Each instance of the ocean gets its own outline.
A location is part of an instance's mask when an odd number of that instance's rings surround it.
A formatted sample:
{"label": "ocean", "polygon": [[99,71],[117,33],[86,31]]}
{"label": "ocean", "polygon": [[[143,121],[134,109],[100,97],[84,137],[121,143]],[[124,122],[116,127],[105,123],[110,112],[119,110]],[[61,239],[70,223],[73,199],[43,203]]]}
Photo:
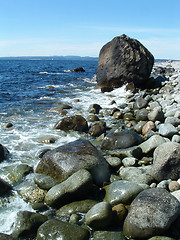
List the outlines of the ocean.
{"label": "ocean", "polygon": [[[53,130],[55,123],[65,116],[60,115],[56,108],[62,104],[66,104],[73,107],[67,110],[67,116],[79,114],[86,118],[89,114],[88,110],[90,105],[95,103],[100,105],[104,108],[118,107],[119,104],[125,102],[126,91],[123,87],[115,90],[110,93],[101,93],[100,89],[95,88],[96,84],[95,77],[98,61],[74,60],[0,60],[0,143],[6,147],[10,153],[9,158],[0,163],[0,177],[11,184],[8,178],[3,173],[6,168],[15,164],[25,163],[35,168],[39,160],[38,153],[47,148],[52,149],[63,144],[73,141],[81,137],[87,137],[87,134],[75,132],[64,132],[60,130]],[[13,196],[5,198],[0,197],[0,232],[5,233],[10,233],[18,211],[26,210],[33,211],[30,204],[24,201],[19,195],[17,189],[25,181],[33,182],[33,172],[22,179],[13,185]],[[45,143],[41,141],[48,138],[53,138],[57,140],[52,144]],[[71,72],[70,70],[79,67],[83,67],[86,72]],[[10,122],[13,126],[10,128],[3,127]],[[109,105],[112,100],[116,101],[113,105]],[[108,118],[105,119],[108,125]]]}

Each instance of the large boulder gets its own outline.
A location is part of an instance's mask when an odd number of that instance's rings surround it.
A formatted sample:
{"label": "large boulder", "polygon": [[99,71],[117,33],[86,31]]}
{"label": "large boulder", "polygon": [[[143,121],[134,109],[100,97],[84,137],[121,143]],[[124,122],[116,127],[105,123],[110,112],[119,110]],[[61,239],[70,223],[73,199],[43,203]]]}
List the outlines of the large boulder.
{"label": "large boulder", "polygon": [[120,87],[126,83],[133,83],[137,87],[144,87],[144,86],[149,78],[154,62],[154,58],[152,54],[138,41],[127,36],[124,33],[123,35],[116,37],[105,45],[102,48],[99,55],[99,59],[97,71],[97,82],[100,87],[106,89],[111,88],[109,89]]}
{"label": "large boulder", "polygon": [[143,239],[149,238],[153,236],[160,235],[166,232],[174,221],[175,221],[178,216],[180,212],[180,205],[179,201],[166,190],[159,188],[155,188],[153,189],[148,189],[141,192],[134,200],[131,205],[130,210],[125,220],[123,228],[124,235],[128,238]]}
{"label": "large boulder", "polygon": [[7,156],[9,153],[8,149],[1,144],[0,145],[0,162],[2,162],[5,158],[6,160]]}
{"label": "large boulder", "polygon": [[104,181],[109,181],[109,174],[110,176],[108,164],[100,151],[95,147],[87,140],[81,139],[77,140],[61,146],[44,154],[42,159],[37,166],[36,171],[38,173],[42,173],[50,176],[60,181],[61,182],[65,180],[74,173],[81,169],[85,169],[89,171],[92,175],[95,184],[102,185]]}

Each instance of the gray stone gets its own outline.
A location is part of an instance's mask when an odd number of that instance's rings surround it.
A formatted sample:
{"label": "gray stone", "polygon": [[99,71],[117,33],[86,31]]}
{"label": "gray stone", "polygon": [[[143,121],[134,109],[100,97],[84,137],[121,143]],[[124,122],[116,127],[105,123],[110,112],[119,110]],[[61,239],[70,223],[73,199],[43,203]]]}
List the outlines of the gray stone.
{"label": "gray stone", "polygon": [[102,121],[100,121],[92,123],[88,133],[89,133],[90,136],[95,137],[99,137],[101,134],[106,133],[106,123]]}
{"label": "gray stone", "polygon": [[100,202],[95,205],[86,213],[85,218],[85,223],[92,228],[98,230],[106,227],[109,226],[112,220],[112,209],[110,204],[106,202]]}
{"label": "gray stone", "polygon": [[166,142],[166,140],[162,137],[158,135],[154,135],[147,140],[139,145],[139,147],[141,147],[143,153],[147,153],[145,154],[153,152],[155,148],[156,148],[160,145]]}
{"label": "gray stone", "polygon": [[144,121],[148,120],[148,113],[147,109],[143,108],[144,109],[136,110],[135,113],[136,121]]}
{"label": "gray stone", "polygon": [[172,181],[169,179],[167,180],[163,180],[157,184],[157,188],[163,188],[167,190],[168,190],[169,183]]}
{"label": "gray stone", "polygon": [[176,198],[180,203],[180,190],[176,190],[176,191],[170,193],[174,196],[175,198],[176,196]]}
{"label": "gray stone", "polygon": [[124,149],[119,149],[111,151],[109,151],[109,153],[111,156],[120,157],[118,158],[122,159],[126,157],[134,157],[138,159],[140,159],[142,156],[142,151],[141,147],[137,146],[133,146],[135,147],[132,147]]}
{"label": "gray stone", "polygon": [[157,107],[155,108],[148,114],[148,118],[149,120],[154,122],[157,121],[164,122],[164,114],[161,108],[162,107]]}
{"label": "gray stone", "polygon": [[162,144],[158,147],[155,149],[153,159],[153,166],[152,164],[153,172],[152,170],[154,178],[158,181],[161,181],[167,179],[177,180],[180,176],[180,144],[178,143],[168,142]]}
{"label": "gray stone", "polygon": [[60,239],[67,240],[88,240],[89,238],[89,231],[76,225],[71,223],[64,222],[59,220],[52,219],[47,221],[39,227],[36,238],[38,240],[47,240],[45,239],[52,240],[56,240]]}
{"label": "gray stone", "polygon": [[77,201],[70,203],[66,205],[65,205],[56,211],[56,216],[60,217],[64,216],[62,217],[68,216],[74,214],[83,213],[87,213],[94,205],[98,203],[97,201],[89,199],[84,200],[78,201]]}
{"label": "gray stone", "polygon": [[179,125],[180,125],[180,119],[176,117],[168,117],[165,119],[165,123],[169,123],[176,127]]}
{"label": "gray stone", "polygon": [[137,109],[141,109],[147,107],[148,103],[144,98],[140,97],[138,97],[135,102],[134,108]]}
{"label": "gray stone", "polygon": [[173,135],[172,139],[170,140],[173,142],[175,142],[180,143],[180,135]]}
{"label": "gray stone", "polygon": [[48,220],[48,217],[44,215],[37,213],[26,211],[20,211],[19,213],[18,211],[17,217],[15,223],[13,227],[12,236],[19,238],[19,237],[24,238],[26,238],[33,235],[36,235],[36,232],[39,226]]}
{"label": "gray stone", "polygon": [[148,185],[152,183],[154,179],[152,175],[152,169],[150,164],[149,166],[135,167],[128,167],[120,169],[119,174],[119,175],[123,180],[127,180],[132,182],[144,184],[148,184]]}
{"label": "gray stone", "polygon": [[122,163],[121,159],[117,157],[106,157],[106,160],[111,167],[114,168],[120,168],[120,167]]}
{"label": "gray stone", "polygon": [[123,228],[124,235],[130,238],[137,238],[144,239],[152,237],[157,235],[161,235],[168,230],[171,225],[176,219],[180,212],[180,204],[178,200],[170,194],[167,190],[158,188],[154,188],[152,189],[148,189],[143,191],[136,197],[132,203],[128,214],[125,220]]}
{"label": "gray stone", "polygon": [[142,121],[138,122],[134,127],[134,130],[139,134],[141,134],[142,133],[142,129],[143,127],[146,123],[146,121]]}
{"label": "gray stone", "polygon": [[173,135],[178,133],[178,131],[172,124],[168,123],[164,124],[160,124],[159,127],[159,131],[158,131],[160,135],[168,138],[171,138]]}
{"label": "gray stone", "polygon": [[123,159],[122,162],[125,167],[135,166],[137,162],[137,159],[132,157],[127,157]]}
{"label": "gray stone", "polygon": [[125,238],[123,234],[123,232],[119,231],[95,231],[93,234],[93,239],[96,240],[125,240]]}
{"label": "gray stone", "polygon": [[46,175],[40,174],[36,174],[34,178],[34,182],[38,185],[39,188],[46,190],[48,190],[61,182],[57,181],[59,180],[54,179],[51,177]]}
{"label": "gray stone", "polygon": [[131,203],[138,194],[139,192],[143,191],[143,189],[139,184],[132,182],[124,180],[118,180],[120,181],[116,181],[104,187],[104,188],[106,192],[104,200],[108,202],[113,206],[114,206],[120,203],[126,204],[126,205]]}
{"label": "gray stone", "polygon": [[89,111],[88,109],[89,113],[98,114],[99,114],[100,109],[102,109],[102,107],[98,104],[93,104],[89,106]]}
{"label": "gray stone", "polygon": [[98,85],[102,88],[104,87],[112,89],[113,88],[120,87],[124,84],[128,82],[133,82],[134,86],[143,86],[147,81],[150,75],[154,60],[154,58],[150,52],[138,41],[130,38],[124,34],[122,36],[116,37],[111,41],[105,45],[103,47],[100,52],[97,73],[97,81]]}
{"label": "gray stone", "polygon": [[141,138],[136,132],[129,130],[123,130],[119,132],[107,135],[106,136],[103,141],[101,147],[101,149],[106,150],[122,149],[127,148],[140,144],[141,140]]}
{"label": "gray stone", "polygon": [[54,129],[59,129],[64,131],[68,131],[72,130],[82,132],[86,132],[88,129],[88,125],[86,119],[80,115],[76,115],[71,117],[66,117],[62,119],[55,124]]}
{"label": "gray stone", "polygon": [[177,111],[180,111],[180,108],[175,108],[177,107],[174,108],[173,106],[173,108],[166,111],[165,115],[166,119],[168,117],[174,117]]}
{"label": "gray stone", "polygon": [[51,188],[47,193],[45,199],[46,204],[50,205],[51,206],[59,206],[59,207],[83,197],[84,198],[91,189],[92,187],[92,177],[90,173],[86,170],[85,169],[81,169],[68,178],[68,179],[61,183]]}
{"label": "gray stone", "polygon": [[100,151],[95,147],[87,140],[81,139],[77,140],[61,146],[44,154],[42,159],[37,166],[36,172],[48,175],[60,181],[61,182],[65,180],[74,173],[80,169],[87,169],[92,175],[94,183],[101,186],[104,182],[109,180],[110,174],[108,164]]}

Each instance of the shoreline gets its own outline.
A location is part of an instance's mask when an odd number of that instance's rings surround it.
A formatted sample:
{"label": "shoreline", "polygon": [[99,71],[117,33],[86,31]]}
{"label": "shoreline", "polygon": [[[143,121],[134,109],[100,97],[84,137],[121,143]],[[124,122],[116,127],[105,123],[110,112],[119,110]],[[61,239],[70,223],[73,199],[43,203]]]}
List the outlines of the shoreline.
{"label": "shoreline", "polygon": [[[128,153],[127,149],[117,150],[119,149],[109,149],[101,150],[107,161],[113,173],[110,182],[106,184],[109,186],[115,181],[124,181],[135,182],[138,184],[144,184],[144,189],[141,189],[141,191],[149,187],[151,189],[156,189],[161,182],[158,182],[159,180],[152,178],[147,178],[149,174],[149,168],[153,163],[153,153],[158,146],[153,145],[154,141],[152,140],[153,136],[158,136],[162,137],[161,140],[164,139],[164,143],[169,142],[180,144],[180,131],[178,119],[180,119],[180,100],[179,98],[180,62],[173,61],[168,63],[160,62],[155,63],[155,67],[166,67],[170,64],[172,68],[175,68],[175,72],[170,73],[169,80],[166,79],[160,89],[141,91],[135,94],[130,94],[126,102],[119,103],[113,102],[114,98],[113,95],[119,90],[115,90],[111,93],[106,94],[108,95],[112,95],[112,101],[108,108],[103,107],[99,113],[94,113],[100,118],[100,122],[105,121],[109,121],[107,125],[109,129],[106,129],[106,134],[111,133],[121,132],[124,128],[131,131],[134,131],[142,136],[142,142],[129,147],[139,147],[140,144],[143,151],[143,155],[133,156],[133,154]],[[166,119],[170,117],[175,117],[178,123],[167,123],[174,126],[173,131],[169,134],[169,127],[162,130],[160,125],[164,124]],[[134,178],[132,177],[136,175],[134,171],[130,177],[127,172],[133,169],[133,170],[142,169],[143,171],[148,170],[145,174],[144,178],[137,181],[138,177]],[[102,142],[105,138],[105,134],[101,133],[98,137],[94,137],[94,143],[96,142],[98,148],[101,146]],[[152,113],[155,109],[159,109],[159,114],[165,116],[163,120],[158,118],[156,114],[153,116],[148,117],[148,114]],[[142,130],[146,124],[151,121],[147,127],[145,134],[142,134]],[[165,188],[169,188],[169,184],[175,180],[173,178],[170,182],[166,181]],[[117,218],[114,224],[115,226],[122,226],[122,222],[117,224]],[[38,188],[39,194],[45,194],[45,192]],[[26,194],[33,194],[33,191],[27,190]],[[130,203],[128,202],[123,204],[124,207]],[[93,123],[88,122],[89,128]],[[34,194],[34,198],[37,199],[38,195]],[[86,136],[86,132],[85,134],[80,134],[79,136]],[[128,211],[125,211],[124,219],[126,216]],[[180,182],[177,178],[176,185]],[[75,133],[75,139],[79,135]],[[142,174],[139,171],[138,173],[139,177]],[[101,225],[104,220],[100,219]],[[154,147],[149,149],[149,145]],[[111,200],[107,200],[111,205]],[[77,220],[76,224],[79,224],[79,220]],[[104,227],[106,231],[109,227]],[[108,223],[111,227],[112,222]],[[105,201],[101,199],[100,203]],[[109,211],[109,216],[111,215],[111,211]],[[148,146],[144,146],[146,142]],[[121,230],[118,234],[122,234]],[[111,110],[114,108],[113,113]],[[98,103],[101,107],[101,103]],[[118,107],[115,107],[117,103]],[[134,109],[136,104],[136,110]],[[41,198],[41,204],[43,201]],[[173,136],[174,140],[172,142]],[[78,216],[75,212],[74,214]]]}

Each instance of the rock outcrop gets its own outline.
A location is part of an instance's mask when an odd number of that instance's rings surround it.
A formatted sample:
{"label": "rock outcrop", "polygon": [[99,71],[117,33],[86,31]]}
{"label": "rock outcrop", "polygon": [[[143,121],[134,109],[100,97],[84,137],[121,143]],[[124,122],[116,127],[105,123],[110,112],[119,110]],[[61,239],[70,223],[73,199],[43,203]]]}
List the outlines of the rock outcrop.
{"label": "rock outcrop", "polygon": [[144,88],[149,77],[154,63],[154,58],[152,54],[138,41],[127,36],[124,33],[123,35],[116,37],[105,45],[102,48],[99,55],[99,59],[97,73],[97,82],[98,86],[100,86],[102,91],[109,91],[113,89],[121,86],[127,83],[133,83],[135,87]]}

